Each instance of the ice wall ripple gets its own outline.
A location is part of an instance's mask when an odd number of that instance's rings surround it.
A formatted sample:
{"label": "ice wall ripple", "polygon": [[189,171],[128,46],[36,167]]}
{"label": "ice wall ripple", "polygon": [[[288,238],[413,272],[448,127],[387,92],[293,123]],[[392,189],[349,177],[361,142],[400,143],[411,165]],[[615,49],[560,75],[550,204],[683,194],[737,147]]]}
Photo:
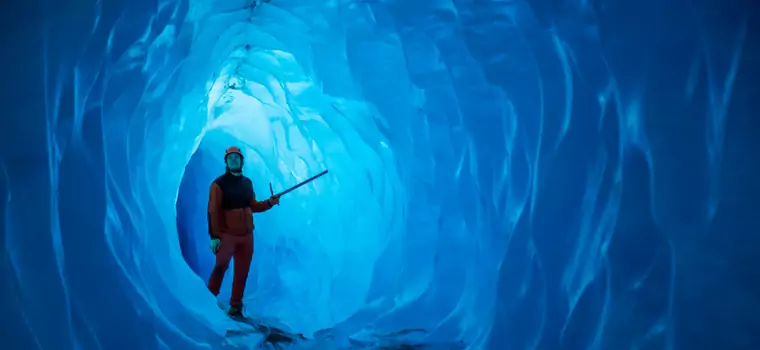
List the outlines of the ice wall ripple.
{"label": "ice wall ripple", "polygon": [[[693,2],[634,2],[568,3],[560,9],[540,0],[505,6],[516,10],[504,21],[522,23],[519,28],[530,40],[542,76],[545,113],[539,173],[532,216],[521,218],[511,236],[510,246],[503,266],[500,293],[507,309],[497,317],[495,328],[508,329],[509,335],[492,337],[492,345],[501,347],[580,348],[671,348],[706,349],[722,347],[749,349],[759,340],[750,335],[758,322],[748,321],[758,304],[748,300],[757,290],[741,281],[757,272],[757,262],[748,262],[746,250],[734,244],[757,241],[745,233],[757,226],[743,214],[755,191],[740,173],[756,173],[742,147],[756,148],[742,129],[756,124],[747,112],[749,97],[757,86],[741,75],[757,76],[752,66],[758,51],[748,38],[752,21],[758,15],[743,3]],[[742,300],[714,307],[716,300]],[[723,287],[706,287],[720,280]],[[708,321],[714,317],[731,325]],[[504,39],[501,47],[515,46]],[[739,304],[747,306],[745,312],[737,309]]]}

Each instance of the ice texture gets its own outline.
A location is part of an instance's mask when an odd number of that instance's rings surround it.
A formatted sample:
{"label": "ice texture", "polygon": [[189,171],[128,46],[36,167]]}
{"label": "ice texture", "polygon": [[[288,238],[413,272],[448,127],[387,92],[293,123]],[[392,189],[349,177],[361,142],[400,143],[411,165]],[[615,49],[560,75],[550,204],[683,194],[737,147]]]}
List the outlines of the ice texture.
{"label": "ice texture", "polygon": [[[274,347],[317,349],[622,349],[749,350],[760,348],[760,261],[757,257],[760,204],[758,7],[741,0],[498,1],[494,0],[270,0],[29,0],[3,5],[3,112],[0,139],[0,349],[175,350]],[[327,168],[329,174],[283,197],[281,205],[256,217],[255,254],[244,300],[255,325],[232,322],[219,307],[230,297],[231,269],[216,300],[205,287],[215,256],[209,251],[206,206],[210,182],[224,171],[223,153],[231,144],[241,148],[259,200],[284,189]]]}

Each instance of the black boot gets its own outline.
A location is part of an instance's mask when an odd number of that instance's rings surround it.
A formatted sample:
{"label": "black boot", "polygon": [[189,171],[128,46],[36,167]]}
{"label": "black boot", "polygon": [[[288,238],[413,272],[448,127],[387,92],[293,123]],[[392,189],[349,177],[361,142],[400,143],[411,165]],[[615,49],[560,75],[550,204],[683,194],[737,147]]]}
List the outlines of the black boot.
{"label": "black boot", "polygon": [[242,304],[238,305],[231,305],[228,314],[230,317],[238,319],[245,319],[245,318],[242,312],[243,308]]}

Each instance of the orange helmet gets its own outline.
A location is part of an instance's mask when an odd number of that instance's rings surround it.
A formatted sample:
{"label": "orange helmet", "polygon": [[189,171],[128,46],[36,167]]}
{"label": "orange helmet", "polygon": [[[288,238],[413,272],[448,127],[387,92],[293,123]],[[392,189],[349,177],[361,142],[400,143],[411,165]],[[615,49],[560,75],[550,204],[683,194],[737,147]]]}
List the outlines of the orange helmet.
{"label": "orange helmet", "polygon": [[241,151],[238,147],[234,146],[230,146],[232,147],[227,148],[225,154],[225,159],[230,154],[235,153],[239,155],[240,155],[241,159],[243,156]]}

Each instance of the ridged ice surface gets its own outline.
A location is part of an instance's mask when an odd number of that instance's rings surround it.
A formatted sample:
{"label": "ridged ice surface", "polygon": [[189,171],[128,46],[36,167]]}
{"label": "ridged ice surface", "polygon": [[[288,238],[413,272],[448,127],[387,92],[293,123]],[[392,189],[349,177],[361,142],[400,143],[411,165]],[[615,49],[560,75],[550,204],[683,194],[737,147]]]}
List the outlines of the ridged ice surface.
{"label": "ridged ice surface", "polygon": [[[84,2],[22,2],[2,12],[5,72],[2,96],[5,110],[0,131],[0,254],[0,349],[202,349],[278,347],[317,349],[759,349],[760,301],[758,147],[758,12],[749,1],[534,1],[144,0]],[[222,154],[230,144],[241,147],[259,199],[291,186],[327,168],[329,174],[283,197],[281,205],[256,217],[256,250],[245,298],[247,313],[258,319],[259,326],[236,324],[226,317],[204,285],[215,259],[207,247],[206,205],[209,183],[223,171]],[[229,298],[231,272],[218,301]]]}

